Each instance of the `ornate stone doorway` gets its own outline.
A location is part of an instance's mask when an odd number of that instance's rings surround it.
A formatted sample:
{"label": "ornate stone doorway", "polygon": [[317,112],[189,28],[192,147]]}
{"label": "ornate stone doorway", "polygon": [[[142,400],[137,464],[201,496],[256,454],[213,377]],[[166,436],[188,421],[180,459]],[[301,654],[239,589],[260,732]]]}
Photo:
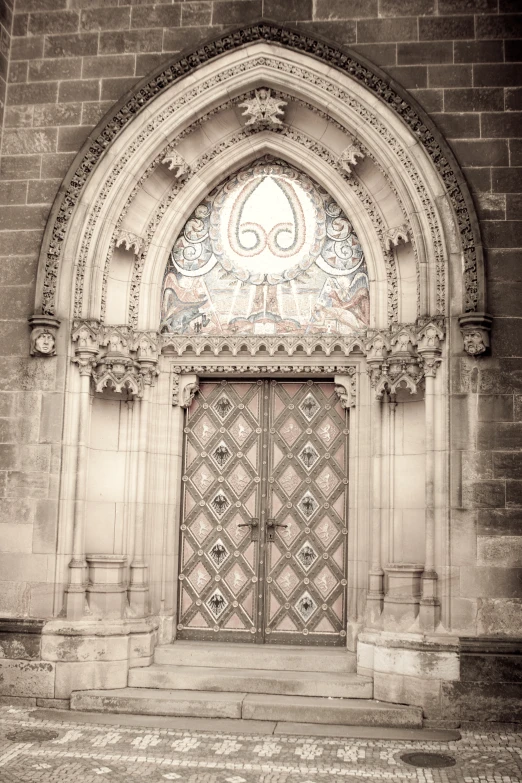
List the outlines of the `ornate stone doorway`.
{"label": "ornate stone doorway", "polygon": [[345,414],[332,382],[258,380],[203,382],[189,410],[186,421],[180,557],[180,577],[178,638],[206,640],[331,646],[344,645],[346,605],[348,432]]}

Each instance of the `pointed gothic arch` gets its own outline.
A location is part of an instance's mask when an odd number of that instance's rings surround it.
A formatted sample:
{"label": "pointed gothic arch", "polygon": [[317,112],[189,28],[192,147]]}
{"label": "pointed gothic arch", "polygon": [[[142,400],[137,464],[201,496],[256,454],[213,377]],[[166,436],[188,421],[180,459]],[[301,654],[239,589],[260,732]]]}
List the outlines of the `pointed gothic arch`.
{"label": "pointed gothic arch", "polygon": [[[193,403],[200,379],[283,378],[334,383],[342,414],[350,415],[350,451],[346,478],[350,523],[346,530],[350,563],[346,636],[353,651],[357,635],[367,671],[380,631],[442,633],[452,628],[452,583],[447,549],[449,445],[447,422],[450,358],[462,352],[457,318],[473,329],[470,351],[485,349],[486,332],[484,271],[478,224],[466,183],[449,148],[426,115],[408,95],[362,57],[273,24],[261,23],[220,37],[147,77],[104,117],[75,159],[53,207],[42,246],[33,327],[34,343],[39,329],[58,330],[57,351],[64,360],[65,418],[54,613],[80,623],[88,611],[100,619],[132,617],[140,634],[148,617],[162,617],[162,640],[171,641],[175,629],[178,574],[174,562],[179,531],[185,410]],[[370,280],[371,319],[367,328],[340,335],[217,335],[159,333],[161,285],[170,250],[183,225],[201,200],[235,171],[266,156],[281,160],[307,175],[328,192],[351,220],[364,251]],[[115,524],[106,510],[118,504],[119,544],[106,543]],[[405,581],[411,584],[411,595],[400,594]],[[95,481],[115,484],[99,492]],[[393,449],[397,433],[403,452]],[[104,442],[110,431],[112,450]]]}

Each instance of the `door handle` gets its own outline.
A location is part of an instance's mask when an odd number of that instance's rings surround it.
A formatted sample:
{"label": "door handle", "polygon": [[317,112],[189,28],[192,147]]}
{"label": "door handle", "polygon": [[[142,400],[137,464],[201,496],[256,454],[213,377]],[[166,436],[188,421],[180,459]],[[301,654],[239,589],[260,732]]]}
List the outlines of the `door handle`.
{"label": "door handle", "polygon": [[288,526],[287,524],[279,523],[274,520],[276,519],[268,519],[267,522],[267,526],[270,528],[280,527],[287,528]]}
{"label": "door handle", "polygon": [[279,527],[287,529],[288,525],[281,523],[276,522],[275,519],[267,519],[267,540],[270,542],[275,540],[275,528]]}
{"label": "door handle", "polygon": [[258,526],[260,521],[256,518],[252,518],[247,522],[237,525],[237,527],[251,527],[253,528]]}
{"label": "door handle", "polygon": [[249,527],[251,530],[251,541],[259,541],[259,520],[256,518],[252,518],[244,523],[237,525],[238,528],[243,527]]}

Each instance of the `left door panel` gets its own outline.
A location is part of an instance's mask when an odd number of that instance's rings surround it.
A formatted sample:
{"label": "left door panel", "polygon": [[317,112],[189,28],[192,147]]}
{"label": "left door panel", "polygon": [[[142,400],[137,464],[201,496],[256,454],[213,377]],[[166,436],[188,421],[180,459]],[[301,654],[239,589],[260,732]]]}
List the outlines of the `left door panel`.
{"label": "left door panel", "polygon": [[186,424],[182,501],[178,638],[221,641],[256,642],[260,633],[258,619],[262,613],[260,592],[258,583],[260,546],[255,520],[259,520],[261,503],[262,433],[264,407],[263,382],[233,382],[201,383],[199,394],[190,407]]}

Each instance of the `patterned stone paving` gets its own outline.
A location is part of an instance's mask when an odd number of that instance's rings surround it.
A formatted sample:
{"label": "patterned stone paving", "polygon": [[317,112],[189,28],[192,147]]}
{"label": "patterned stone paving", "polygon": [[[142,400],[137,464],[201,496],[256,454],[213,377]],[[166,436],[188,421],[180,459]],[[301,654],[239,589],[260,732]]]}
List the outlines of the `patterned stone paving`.
{"label": "patterned stone paving", "polygon": [[[113,726],[31,719],[29,710],[4,706],[0,711],[0,783],[145,783],[176,781],[182,783],[318,783],[335,777],[340,781],[407,781],[425,783],[522,783],[522,735],[506,731],[491,733],[480,728],[462,731],[462,740],[447,742],[337,739],[270,735],[266,736]],[[417,769],[402,762],[399,756],[412,750],[452,755],[456,760],[455,766],[442,769]]]}

